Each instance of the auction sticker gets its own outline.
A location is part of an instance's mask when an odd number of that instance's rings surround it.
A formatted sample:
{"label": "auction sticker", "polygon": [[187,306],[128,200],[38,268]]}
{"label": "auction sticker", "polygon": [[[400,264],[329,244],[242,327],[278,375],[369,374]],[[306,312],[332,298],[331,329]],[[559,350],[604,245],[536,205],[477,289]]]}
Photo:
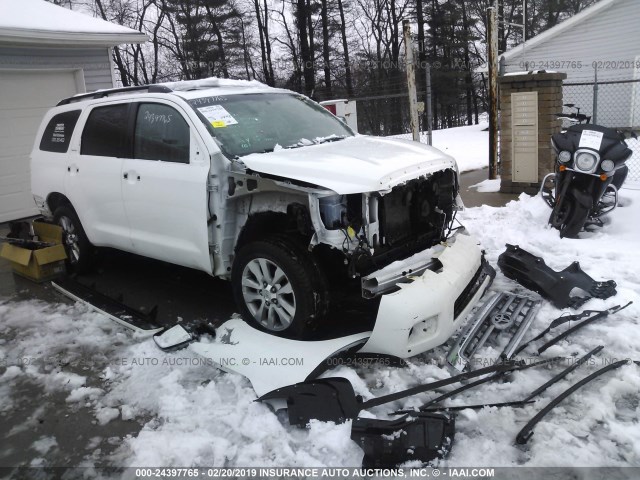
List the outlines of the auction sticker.
{"label": "auction sticker", "polygon": [[599,150],[602,142],[603,137],[603,133],[592,130],[583,130],[582,134],[580,139],[579,148],[590,148],[595,150]]}
{"label": "auction sticker", "polygon": [[221,105],[214,105],[199,108],[198,109],[211,123],[214,128],[226,127],[226,126],[238,124],[234,117]]}

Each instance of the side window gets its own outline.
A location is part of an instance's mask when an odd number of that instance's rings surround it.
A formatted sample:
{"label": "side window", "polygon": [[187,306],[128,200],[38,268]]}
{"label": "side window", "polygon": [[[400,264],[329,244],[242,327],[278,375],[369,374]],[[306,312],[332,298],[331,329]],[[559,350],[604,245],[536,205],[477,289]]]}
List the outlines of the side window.
{"label": "side window", "polygon": [[173,108],[162,104],[144,103],[139,105],[136,122],[134,145],[134,158],[139,159],[157,160],[180,163],[189,163],[189,153],[190,137],[189,126],[179,112]]}
{"label": "side window", "polygon": [[81,154],[86,155],[104,156],[126,158],[130,157],[129,149],[128,126],[128,103],[94,108],[91,112],[88,118],[82,134],[81,150]]}
{"label": "side window", "polygon": [[68,149],[70,140],[76,124],[82,110],[75,110],[58,114],[52,117],[45,129],[40,144],[40,150],[59,153],[66,153]]}

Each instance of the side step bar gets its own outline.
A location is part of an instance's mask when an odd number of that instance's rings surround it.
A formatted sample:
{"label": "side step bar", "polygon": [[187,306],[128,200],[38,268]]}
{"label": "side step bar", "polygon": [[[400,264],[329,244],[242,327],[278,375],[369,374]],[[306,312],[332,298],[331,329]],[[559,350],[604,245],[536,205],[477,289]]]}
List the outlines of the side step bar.
{"label": "side step bar", "polygon": [[67,297],[83,304],[95,311],[101,313],[117,323],[140,333],[153,334],[164,328],[156,323],[157,309],[157,305],[147,314],[126,305],[120,301],[107,296],[101,293],[94,288],[82,284],[70,277],[64,277],[51,282],[52,286],[58,291]]}
{"label": "side step bar", "polygon": [[517,349],[531,325],[540,307],[540,301],[531,297],[503,292],[490,298],[481,308],[477,310],[468,327],[459,337],[447,355],[447,362],[457,370],[461,371],[465,369],[475,353],[482,347],[493,334],[497,335],[515,330],[499,358],[505,360],[512,359]]}

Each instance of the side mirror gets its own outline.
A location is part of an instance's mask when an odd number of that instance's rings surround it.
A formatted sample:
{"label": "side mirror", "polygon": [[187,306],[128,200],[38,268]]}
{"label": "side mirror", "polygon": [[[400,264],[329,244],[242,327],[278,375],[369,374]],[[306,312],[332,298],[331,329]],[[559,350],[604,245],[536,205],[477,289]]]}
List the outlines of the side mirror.
{"label": "side mirror", "polygon": [[184,348],[194,340],[194,336],[179,324],[156,333],[153,338],[157,346],[163,351],[168,352],[178,350]]}

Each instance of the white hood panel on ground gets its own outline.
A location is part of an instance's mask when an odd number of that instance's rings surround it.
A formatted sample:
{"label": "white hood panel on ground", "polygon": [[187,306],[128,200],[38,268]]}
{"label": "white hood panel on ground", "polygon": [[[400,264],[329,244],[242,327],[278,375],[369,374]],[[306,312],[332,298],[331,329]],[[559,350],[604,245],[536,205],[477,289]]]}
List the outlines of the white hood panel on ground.
{"label": "white hood panel on ground", "polygon": [[414,178],[448,168],[455,168],[455,159],[432,147],[410,141],[368,136],[357,136],[338,141],[292,149],[283,149],[268,153],[254,154],[242,157],[241,161],[251,170],[262,173],[288,178],[321,186],[332,190],[339,194],[360,193],[374,191],[388,190],[396,185]]}

